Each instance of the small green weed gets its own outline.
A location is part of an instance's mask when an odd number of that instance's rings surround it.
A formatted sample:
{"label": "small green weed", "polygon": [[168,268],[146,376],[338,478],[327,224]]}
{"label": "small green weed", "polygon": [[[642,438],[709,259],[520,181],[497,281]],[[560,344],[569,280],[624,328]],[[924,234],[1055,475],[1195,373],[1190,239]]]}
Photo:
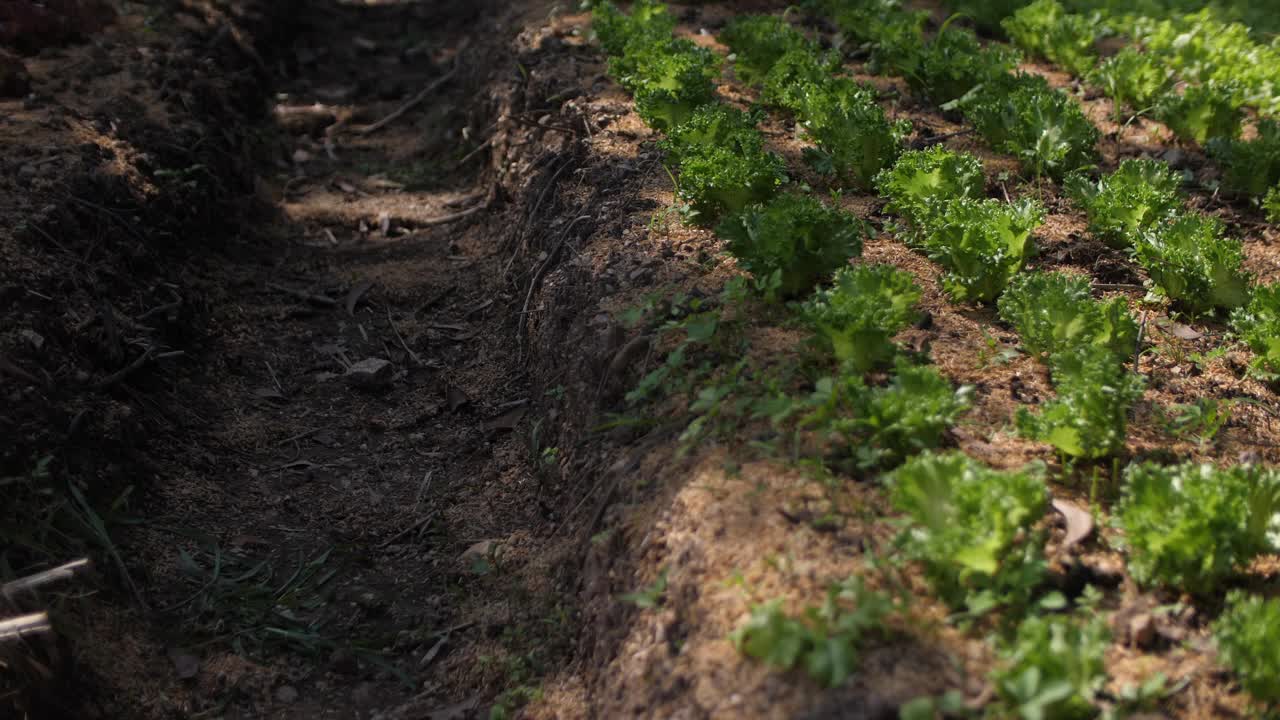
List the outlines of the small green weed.
{"label": "small green weed", "polygon": [[620,599],[642,609],[649,609],[657,607],[662,604],[668,585],[668,567],[663,567],[659,572],[658,576],[651,585],[638,591],[622,595]]}
{"label": "small green weed", "polygon": [[1167,433],[1178,439],[1190,439],[1201,445],[1211,444],[1221,429],[1230,421],[1234,404],[1231,400],[1219,400],[1215,398],[1201,398],[1192,403],[1174,405],[1166,410],[1161,411],[1161,421]]}
{"label": "small green weed", "polygon": [[1001,650],[1002,665],[993,674],[1001,706],[1010,715],[996,714],[1001,717],[1014,716],[1029,720],[1068,720],[1095,716],[1098,709],[1092,704],[1106,682],[1105,654],[1110,641],[1110,634],[1104,619],[1098,616],[1086,621],[1060,615],[1047,617],[1031,616],[1021,622],[1012,641]]}
{"label": "small green weed", "polygon": [[884,632],[884,621],[896,608],[886,595],[867,588],[860,577],[855,576],[829,587],[824,604],[806,608],[796,617],[784,612],[781,598],[755,606],[747,622],[732,633],[731,638],[738,650],[748,656],[783,670],[791,670],[801,666],[816,682],[828,687],[840,686],[857,670],[859,650],[866,637]]}

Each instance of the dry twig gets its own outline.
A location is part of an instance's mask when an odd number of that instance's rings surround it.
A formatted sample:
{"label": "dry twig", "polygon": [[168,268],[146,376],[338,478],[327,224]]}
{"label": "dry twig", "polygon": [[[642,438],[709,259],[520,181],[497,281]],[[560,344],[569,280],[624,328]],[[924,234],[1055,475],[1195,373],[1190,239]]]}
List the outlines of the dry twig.
{"label": "dry twig", "polygon": [[[452,68],[390,114],[376,122],[359,130],[360,135],[369,135],[391,123],[419,104],[455,76],[459,68],[459,64],[456,59]],[[461,58],[461,52],[457,57]]]}

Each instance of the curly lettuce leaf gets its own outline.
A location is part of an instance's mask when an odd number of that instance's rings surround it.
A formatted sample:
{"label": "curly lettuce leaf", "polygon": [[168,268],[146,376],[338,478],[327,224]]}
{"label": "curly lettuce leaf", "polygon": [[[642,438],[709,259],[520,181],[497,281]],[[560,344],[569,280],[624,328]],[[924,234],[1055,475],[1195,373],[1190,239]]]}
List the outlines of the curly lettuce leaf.
{"label": "curly lettuce leaf", "polygon": [[1146,159],[1125,159],[1116,171],[1093,183],[1078,173],[1070,176],[1063,182],[1068,192],[1077,203],[1084,207],[1089,220],[1089,230],[1112,247],[1122,249],[1130,248],[1139,234],[1170,215],[1182,206],[1183,200],[1180,190],[1183,178],[1161,161]]}
{"label": "curly lettuce leaf", "polygon": [[865,372],[891,361],[897,350],[891,338],[919,318],[916,307],[922,292],[911,275],[890,265],[860,265],[838,270],[830,287],[819,291],[801,308],[802,315],[815,331],[820,344],[829,349],[841,363],[858,373]]}
{"label": "curly lettuce leaf", "polygon": [[807,195],[783,194],[764,204],[752,205],[726,218],[717,228],[717,234],[728,241],[728,250],[743,268],[760,280],[777,275],[775,291],[781,298],[793,298],[808,292],[816,285],[861,253],[863,239],[868,233],[867,225],[853,215],[831,207]]}
{"label": "curly lettuce leaf", "polygon": [[1198,594],[1211,592],[1260,554],[1275,551],[1271,538],[1280,504],[1280,477],[1275,470],[1256,466],[1242,466],[1220,469],[1208,464],[1187,463],[1168,467],[1146,462],[1129,466],[1116,514],[1124,533],[1130,575],[1142,585],[1174,587]]}
{"label": "curly lettuce leaf", "polygon": [[953,300],[992,303],[1033,253],[1032,232],[1043,223],[1044,209],[1036,202],[1030,200],[1012,204],[992,199],[976,200],[961,198],[949,202],[929,228],[923,242],[925,251],[948,271],[941,282]]}
{"label": "curly lettuce leaf", "polygon": [[1088,345],[1106,348],[1118,359],[1123,360],[1135,353],[1139,329],[1124,298],[1117,297],[1107,301],[1093,300],[1089,279],[1057,272],[1028,272],[1017,275],[997,302],[1000,318],[1015,328],[1027,350],[1035,354],[1049,355]]}

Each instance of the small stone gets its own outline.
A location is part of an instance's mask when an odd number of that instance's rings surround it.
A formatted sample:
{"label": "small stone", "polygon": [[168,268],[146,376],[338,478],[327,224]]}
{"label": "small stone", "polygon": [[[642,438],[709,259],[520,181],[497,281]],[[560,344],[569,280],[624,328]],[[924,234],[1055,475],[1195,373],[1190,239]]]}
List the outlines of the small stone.
{"label": "small stone", "polygon": [[369,682],[364,682],[357,686],[352,692],[351,698],[358,707],[367,708],[375,706],[377,697],[376,686]]}
{"label": "small stone", "polygon": [[365,389],[378,389],[390,384],[394,371],[392,363],[384,359],[378,358],[367,358],[352,365],[348,370],[346,376],[349,383],[355,387]]}
{"label": "small stone", "polygon": [[285,704],[290,704],[296,702],[299,696],[297,689],[289,685],[282,685],[275,691],[275,697],[278,702]]}
{"label": "small stone", "polygon": [[28,329],[24,329],[18,333],[34,350],[39,351],[42,349],[45,342],[43,336],[36,332]]}
{"label": "small stone", "polygon": [[480,560],[486,560],[491,554],[496,544],[495,540],[483,540],[474,544],[461,554],[460,559],[463,563],[470,565]]}
{"label": "small stone", "polygon": [[385,596],[373,589],[367,588],[359,588],[354,594],[353,599],[355,603],[367,612],[374,614],[378,614],[384,612],[388,606],[388,602]]}
{"label": "small stone", "polygon": [[1140,613],[1129,619],[1128,628],[1129,639],[1132,645],[1140,649],[1146,649],[1150,647],[1156,638],[1156,627],[1154,619],[1150,613]]}

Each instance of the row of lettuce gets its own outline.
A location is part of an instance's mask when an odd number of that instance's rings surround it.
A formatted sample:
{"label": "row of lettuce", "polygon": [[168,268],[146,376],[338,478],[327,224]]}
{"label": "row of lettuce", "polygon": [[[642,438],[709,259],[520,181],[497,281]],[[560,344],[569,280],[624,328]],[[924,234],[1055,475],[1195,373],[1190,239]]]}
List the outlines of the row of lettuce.
{"label": "row of lettuce", "polygon": [[[1158,18],[1111,9],[1071,12],[1058,0],[1015,0],[1005,3],[954,3],[958,10],[1006,36],[1027,53],[1054,62],[1113,99],[1117,115],[1149,114],[1167,125],[1178,137],[1204,146],[1222,167],[1222,190],[1264,205],[1274,217],[1280,217],[1280,126],[1272,118],[1280,109],[1280,49],[1253,41],[1246,26],[1216,20],[1209,10]],[[930,42],[924,38],[929,12],[905,10],[899,0],[813,0],[811,4],[831,16],[850,45],[868,51],[873,69],[903,75],[914,90],[941,104],[983,106],[965,94],[980,86],[979,95],[1008,94],[1013,86],[1034,87],[1040,101],[1013,100],[1009,103],[1030,123],[1026,130],[1031,138],[1052,138],[1058,150],[1035,149],[1031,152],[1053,162],[1048,168],[1032,163],[1032,169],[1046,171],[1087,161],[1092,132],[1077,113],[1045,101],[1051,95],[1026,75],[1005,76],[1020,60],[1018,51],[996,43],[983,48],[973,32],[947,24]],[[1100,41],[1114,35],[1133,41],[1104,60],[1099,49]],[[1240,140],[1249,108],[1262,115],[1254,140]],[[992,144],[999,149],[1023,156],[1036,144]],[[966,113],[984,135],[982,114],[973,109]]]}
{"label": "row of lettuce", "polygon": [[[1111,246],[1131,254],[1153,281],[1154,289],[1193,314],[1230,311],[1235,329],[1258,356],[1261,370],[1280,373],[1280,290],[1276,286],[1252,287],[1252,278],[1243,268],[1245,256],[1239,239],[1227,237],[1223,223],[1215,218],[1187,211],[1180,190],[1182,177],[1157,160],[1124,160],[1116,172],[1095,182],[1078,170],[1094,163],[1097,132],[1072,97],[1049,87],[1041,77],[1013,71],[1017,54],[999,45],[983,46],[972,32],[946,25],[929,41],[923,35],[924,14],[904,11],[895,0],[819,0],[815,3],[855,40],[870,48],[870,65],[874,71],[902,75],[914,92],[945,107],[957,107],[994,149],[1020,158],[1026,171],[1063,179],[1068,192],[1088,214],[1091,232]],[[1220,154],[1233,158],[1225,178],[1230,188],[1253,182],[1256,189],[1280,181],[1280,126],[1264,121],[1258,139],[1246,143],[1231,139],[1218,144]],[[1043,0],[1020,10],[1007,24],[1040,7]]]}
{"label": "row of lettuce", "polygon": [[[1000,22],[1000,28],[1012,42],[1031,55],[1048,60],[1099,89],[1114,101],[1117,114],[1150,114],[1167,125],[1178,137],[1204,146],[1222,169],[1221,187],[1226,192],[1264,205],[1272,219],[1280,218],[1280,126],[1274,118],[1280,113],[1280,45],[1255,42],[1247,26],[1218,20],[1212,10],[1154,16],[1129,10],[1098,8],[1069,0],[1035,0],[1022,6]],[[1101,40],[1117,36],[1130,42],[1105,60],[1098,49]],[[1240,140],[1249,109],[1261,116],[1254,139]],[[852,0],[850,5],[861,6],[875,1]]]}
{"label": "row of lettuce", "polygon": [[[901,541],[945,603],[976,616],[998,607],[1020,620],[1002,642],[1003,660],[994,677],[1005,709],[1037,706],[1053,717],[1089,716],[1104,685],[1105,625],[1062,614],[1044,616],[1026,611],[1046,601],[1043,522],[1050,502],[1042,465],[1018,471],[994,471],[957,452],[936,452],[945,433],[969,406],[969,388],[956,389],[932,367],[912,361],[892,338],[918,320],[919,288],[910,274],[888,265],[850,264],[861,252],[864,223],[791,188],[782,159],[766,150],[757,115],[718,102],[719,56],[674,33],[675,21],[662,5],[637,1],[628,16],[606,1],[595,8],[593,25],[615,78],[633,94],[640,117],[660,132],[688,218],[716,229],[763,299],[797,309],[788,320],[809,328],[828,362],[803,379],[813,391],[797,397],[780,378],[741,359],[704,370],[690,409],[698,416],[685,435],[726,419],[767,420],[791,437],[814,436],[824,461],[843,454],[849,468],[881,474],[894,507],[912,521]],[[1007,202],[985,198],[985,175],[978,159],[940,147],[903,151],[910,126],[887,118],[873,90],[839,74],[841,64],[779,16],[745,16],[732,21],[718,38],[734,52],[736,77],[759,88],[762,104],[792,115],[810,142],[805,161],[841,186],[879,190],[902,221],[902,238],[943,267],[942,287],[958,302],[996,302],[1001,318],[1019,331],[1025,347],[1048,361],[1058,398],[1017,418],[1021,434],[1053,445],[1065,455],[1094,459],[1122,452],[1129,406],[1142,394],[1142,378],[1125,367],[1137,349],[1139,331],[1123,299],[1094,300],[1088,279],[1060,273],[1023,272],[1045,211],[1033,201]],[[990,144],[1019,156],[1028,170],[1066,178],[1099,237],[1130,248],[1165,295],[1195,311],[1236,308],[1237,325],[1269,347],[1280,334],[1280,299],[1272,288],[1256,292],[1247,306],[1243,253],[1214,220],[1182,211],[1176,174],[1151,161],[1130,161],[1097,182],[1073,173],[1091,157],[1096,132],[1073,100],[1032,76],[1012,73],[1013,59],[957,29],[899,52],[880,35],[875,60],[939,103],[957,102]],[[1129,466],[1115,517],[1124,539],[1130,574],[1140,585],[1206,593],[1219,588],[1257,557],[1274,551],[1272,521],[1280,507],[1280,474],[1254,466],[1162,465],[1145,462]],[[734,637],[742,651],[785,668],[802,667],[822,683],[837,684],[854,672],[857,644],[894,608],[860,584],[835,586],[824,606],[789,616],[778,602],[761,605]],[[1215,627],[1223,657],[1260,702],[1280,701],[1280,659],[1259,652],[1259,636],[1279,640],[1280,626],[1264,626],[1280,606],[1235,594]],[[631,398],[655,392],[730,321],[725,314],[690,312],[673,324],[685,337]],[[1058,123],[1057,141],[1045,143],[1032,122]],[[1066,663],[1057,649],[1065,642],[1078,657]]]}

